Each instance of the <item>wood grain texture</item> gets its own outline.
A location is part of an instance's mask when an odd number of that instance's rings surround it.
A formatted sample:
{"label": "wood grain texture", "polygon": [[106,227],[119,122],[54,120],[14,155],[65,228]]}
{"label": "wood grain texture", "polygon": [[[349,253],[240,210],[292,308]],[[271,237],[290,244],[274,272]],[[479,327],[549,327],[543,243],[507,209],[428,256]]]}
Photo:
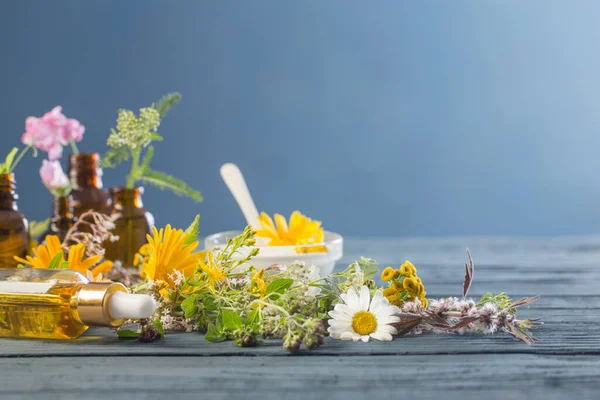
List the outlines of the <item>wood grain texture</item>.
{"label": "wood grain texture", "polygon": [[370,342],[366,344],[328,340],[320,349],[291,356],[281,348],[281,341],[271,340],[261,347],[241,349],[228,342],[217,344],[207,343],[199,333],[170,334],[164,341],[148,344],[119,339],[111,331],[92,329],[81,338],[72,342],[0,339],[0,399],[64,399],[68,398],[129,399],[197,398],[332,399],[411,397],[422,399],[466,399],[478,397],[512,399],[563,399],[576,393],[579,399],[597,399],[600,385],[600,237],[578,238],[540,238],[354,239],[346,240],[344,257],[338,269],[362,255],[377,259],[380,263],[397,265],[407,259],[415,263],[431,297],[460,296],[466,258],[465,247],[469,246],[475,262],[475,279],[469,295],[476,297],[486,292],[506,291],[515,298],[539,294],[543,297],[529,308],[520,311],[521,317],[541,317],[546,324],[533,332],[541,342],[531,347],[504,334],[488,336],[424,335],[399,338],[390,343]]}

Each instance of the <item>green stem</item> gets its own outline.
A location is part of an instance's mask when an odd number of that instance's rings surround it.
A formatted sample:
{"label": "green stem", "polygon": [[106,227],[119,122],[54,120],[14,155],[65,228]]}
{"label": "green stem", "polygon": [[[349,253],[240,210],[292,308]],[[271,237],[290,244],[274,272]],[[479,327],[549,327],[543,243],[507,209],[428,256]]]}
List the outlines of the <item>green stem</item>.
{"label": "green stem", "polygon": [[133,189],[136,182],[138,178],[138,173],[141,149],[139,147],[132,151],[132,164],[130,172],[127,177],[126,186],[127,189]]}
{"label": "green stem", "polygon": [[75,141],[74,140],[70,140],[70,144],[73,154],[77,155],[78,153],[79,155],[79,151]]}
{"label": "green stem", "polygon": [[8,170],[8,173],[12,173],[17,165],[21,160],[26,153],[32,146],[30,145],[22,149],[20,153],[10,166],[7,166]]}

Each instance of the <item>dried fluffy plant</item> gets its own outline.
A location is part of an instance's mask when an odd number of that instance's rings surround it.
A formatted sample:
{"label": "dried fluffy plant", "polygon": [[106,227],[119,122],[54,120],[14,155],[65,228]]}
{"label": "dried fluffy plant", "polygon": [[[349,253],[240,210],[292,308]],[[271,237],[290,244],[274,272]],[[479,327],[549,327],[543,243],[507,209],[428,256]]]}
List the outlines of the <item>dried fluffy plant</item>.
{"label": "dried fluffy plant", "polygon": [[397,314],[402,320],[395,325],[400,335],[409,333],[418,334],[425,332],[440,333],[456,333],[461,334],[470,333],[487,334],[504,331],[529,344],[533,344],[537,340],[531,335],[530,328],[543,323],[538,319],[532,319],[520,320],[516,318],[517,308],[531,303],[539,298],[539,296],[512,301],[505,292],[498,295],[486,294],[477,302],[465,299],[473,279],[474,269],[473,261],[470,253],[467,248],[469,262],[465,264],[466,270],[465,279],[463,285],[463,299],[452,297],[436,300],[430,300],[428,308],[424,308],[418,299],[413,302],[407,303],[402,307],[402,313]]}

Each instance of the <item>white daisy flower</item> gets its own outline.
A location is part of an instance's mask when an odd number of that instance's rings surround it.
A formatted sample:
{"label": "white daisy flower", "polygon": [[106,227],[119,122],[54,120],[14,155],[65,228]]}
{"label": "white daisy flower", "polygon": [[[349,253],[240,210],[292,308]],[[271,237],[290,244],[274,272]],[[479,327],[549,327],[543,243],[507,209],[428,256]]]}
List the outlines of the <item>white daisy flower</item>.
{"label": "white daisy flower", "polygon": [[388,300],[384,297],[382,291],[378,290],[371,301],[369,290],[367,286],[362,286],[359,295],[351,288],[346,294],[342,294],[341,297],[344,302],[337,304],[329,314],[333,319],[328,320],[329,326],[328,331],[333,339],[338,339],[368,342],[369,337],[382,341],[392,341],[392,335],[397,334],[397,329],[390,324],[396,323],[400,321],[399,316],[393,315],[400,312],[399,308],[390,304]]}

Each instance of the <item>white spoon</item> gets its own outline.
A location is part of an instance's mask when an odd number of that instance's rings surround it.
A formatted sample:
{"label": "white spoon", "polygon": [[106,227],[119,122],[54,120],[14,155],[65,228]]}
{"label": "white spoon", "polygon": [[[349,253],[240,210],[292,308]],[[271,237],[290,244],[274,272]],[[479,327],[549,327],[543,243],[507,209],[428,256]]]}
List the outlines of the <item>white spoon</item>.
{"label": "white spoon", "polygon": [[239,168],[234,163],[226,163],[221,167],[220,172],[222,177],[238,204],[246,220],[247,224],[251,226],[255,231],[258,227],[258,219],[259,213],[251,196],[243,176]]}

